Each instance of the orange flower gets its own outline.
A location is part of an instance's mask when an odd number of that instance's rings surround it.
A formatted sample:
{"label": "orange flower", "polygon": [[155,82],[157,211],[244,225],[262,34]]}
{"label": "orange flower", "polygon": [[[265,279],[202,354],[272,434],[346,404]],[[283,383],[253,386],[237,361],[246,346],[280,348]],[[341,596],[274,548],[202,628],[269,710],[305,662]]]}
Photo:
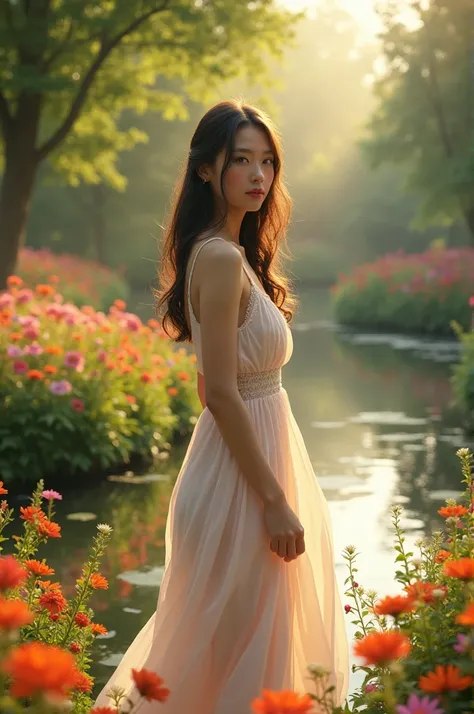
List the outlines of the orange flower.
{"label": "orange flower", "polygon": [[162,686],[164,680],[155,673],[145,669],[139,670],[132,669],[132,677],[137,688],[142,697],[143,697],[148,701],[156,700],[155,701],[165,702],[169,696],[169,689]]}
{"label": "orange flower", "polygon": [[48,589],[40,596],[39,600],[39,604],[51,614],[59,614],[67,607],[67,602],[63,595],[59,590],[55,589]]}
{"label": "orange flower", "polygon": [[445,518],[451,518],[449,517],[459,518],[463,516],[468,513],[468,509],[463,506],[459,505],[453,505],[449,506],[443,507],[438,510],[438,514]]}
{"label": "orange flower", "polygon": [[83,612],[79,612],[75,615],[74,619],[75,623],[80,627],[86,627],[91,624],[90,618],[84,613]]}
{"label": "orange flower", "polygon": [[59,278],[57,275],[53,274],[48,277],[48,279],[49,283],[53,284],[57,284],[59,282]]}
{"label": "orange flower", "polygon": [[149,383],[152,381],[152,377],[149,373],[145,372],[143,373],[142,373],[140,378],[143,383]]}
{"label": "orange flower", "polygon": [[108,589],[108,582],[105,577],[98,573],[94,573],[90,579],[90,583],[93,589],[104,589],[104,590]]}
{"label": "orange flower", "polygon": [[461,613],[456,617],[456,621],[458,624],[474,626],[474,602],[471,602],[462,613]]}
{"label": "orange flower", "polygon": [[106,627],[101,624],[97,623],[92,623],[91,626],[91,630],[94,634],[99,635],[104,635],[108,634],[108,631]]}
{"label": "orange flower", "polygon": [[313,710],[313,703],[311,699],[308,695],[300,695],[292,691],[284,691],[276,692],[267,690],[263,690],[261,699],[255,699],[252,703],[252,710],[258,714],[310,714]]}
{"label": "orange flower", "polygon": [[459,668],[453,665],[437,665],[435,671],[431,671],[426,675],[419,678],[418,686],[422,691],[430,693],[441,693],[447,691],[461,691],[469,687],[474,681],[471,676],[462,676]]}
{"label": "orange flower", "polygon": [[443,568],[443,572],[446,576],[457,578],[461,580],[474,580],[474,559],[467,557],[445,562]]}
{"label": "orange flower", "polygon": [[0,557],[0,591],[3,591],[15,588],[22,583],[23,583],[27,576],[26,572],[12,555],[4,557]]}
{"label": "orange flower", "polygon": [[27,378],[31,380],[37,380],[35,381],[41,380],[45,377],[42,371],[35,369],[30,369],[27,374]]}
{"label": "orange flower", "polygon": [[113,709],[109,707],[99,707],[92,709],[89,714],[117,714],[117,709]]}
{"label": "orange flower", "polygon": [[26,625],[32,622],[34,617],[28,608],[27,604],[22,601],[16,600],[7,600],[3,598],[0,598],[0,630],[17,630],[22,626]]}
{"label": "orange flower", "polygon": [[73,688],[77,691],[87,693],[92,691],[93,681],[90,676],[82,672],[78,672]]}
{"label": "orange flower", "polygon": [[22,334],[17,332],[14,332],[10,334],[9,338],[11,342],[20,341],[22,338]]}
{"label": "orange flower", "polygon": [[123,300],[119,299],[116,299],[113,304],[118,310],[123,311],[126,309],[126,304]]}
{"label": "orange flower", "polygon": [[4,661],[2,668],[12,679],[10,690],[11,695],[15,697],[30,697],[40,693],[54,697],[65,698],[73,687],[78,677],[78,671],[72,654],[57,647],[49,646],[39,642],[30,642],[19,646],[13,649]]}
{"label": "orange flower", "polygon": [[30,523],[37,524],[46,518],[45,514],[43,512],[39,507],[35,506],[30,506],[26,507],[20,507],[20,518]]}
{"label": "orange flower", "polygon": [[41,562],[37,560],[32,559],[25,562],[25,566],[29,571],[31,573],[40,576],[52,575],[55,571],[51,568],[43,561]]}
{"label": "orange flower", "polygon": [[127,401],[132,405],[136,403],[136,398],[132,395],[126,394],[125,396]]}
{"label": "orange flower", "polygon": [[149,319],[147,322],[148,326],[153,329],[156,329],[159,325],[158,321],[155,319]]}
{"label": "orange flower", "polygon": [[[447,588],[445,586],[441,586],[427,582],[417,581],[404,588],[409,598],[415,601],[422,601],[427,604],[433,604],[436,600],[446,596],[447,592]],[[437,597],[433,594],[436,590]]]}
{"label": "orange flower", "polygon": [[48,580],[44,581],[38,581],[37,584],[44,590],[61,590],[61,586],[59,582],[52,582]]}
{"label": "orange flower", "polygon": [[45,518],[38,524],[38,532],[42,535],[46,536],[50,538],[57,538],[61,537],[61,528],[59,524],[52,522]]}
{"label": "orange flower", "polygon": [[47,365],[44,366],[43,371],[47,374],[53,375],[57,373],[58,369],[56,366],[47,364]]}
{"label": "orange flower", "polygon": [[174,387],[171,387],[167,389],[169,396],[173,397],[178,395],[178,389]]}
{"label": "orange flower", "polygon": [[44,296],[44,297],[53,295],[55,293],[55,289],[50,285],[46,284],[38,284],[36,287],[36,291],[38,295]]}
{"label": "orange flower", "polygon": [[190,379],[190,374],[184,371],[181,371],[177,373],[177,377],[182,381],[189,381]]}
{"label": "orange flower", "polygon": [[3,487],[3,481],[0,481],[0,495],[4,495],[8,494],[8,490]]}
{"label": "orange flower", "polygon": [[407,613],[413,611],[414,607],[412,599],[405,596],[387,596],[376,604],[373,611],[378,615],[388,615],[397,616],[403,613]]}
{"label": "orange flower", "polygon": [[362,639],[357,641],[354,646],[354,654],[364,659],[366,664],[373,665],[383,664],[397,660],[407,656],[412,648],[409,639],[397,630],[388,630],[388,631],[372,633]]}
{"label": "orange flower", "polygon": [[7,286],[10,287],[19,287],[23,284],[23,280],[18,276],[14,275],[10,275],[7,279]]}
{"label": "orange flower", "polygon": [[63,352],[63,348],[59,346],[51,345],[45,347],[45,353],[51,355],[61,355]]}
{"label": "orange flower", "polygon": [[450,552],[442,549],[443,550],[438,551],[435,558],[435,562],[438,563],[442,563],[452,555]]}

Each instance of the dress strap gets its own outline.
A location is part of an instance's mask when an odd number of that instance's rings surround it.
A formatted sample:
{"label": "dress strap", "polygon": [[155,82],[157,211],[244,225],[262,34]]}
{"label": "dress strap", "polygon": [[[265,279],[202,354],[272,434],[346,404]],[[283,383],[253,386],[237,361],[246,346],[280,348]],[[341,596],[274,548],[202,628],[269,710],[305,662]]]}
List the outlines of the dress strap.
{"label": "dress strap", "polygon": [[197,258],[200,252],[205,245],[215,240],[221,240],[227,243],[226,239],[216,236],[210,238],[203,241],[199,246],[196,251],[192,262],[188,280],[187,293],[189,312],[192,319],[197,322],[192,305],[191,300],[191,282]]}

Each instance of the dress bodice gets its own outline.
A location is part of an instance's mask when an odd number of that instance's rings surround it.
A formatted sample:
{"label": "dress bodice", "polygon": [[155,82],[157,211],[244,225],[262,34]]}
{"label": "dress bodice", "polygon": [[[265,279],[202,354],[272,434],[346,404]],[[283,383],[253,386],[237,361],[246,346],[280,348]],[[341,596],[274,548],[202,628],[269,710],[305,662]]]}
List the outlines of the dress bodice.
{"label": "dress bodice", "polygon": [[[237,368],[239,374],[267,372],[279,369],[289,361],[292,353],[293,345],[291,332],[283,315],[269,297],[257,285],[244,264],[243,268],[250,282],[250,295],[244,321],[238,328],[238,357]],[[223,238],[215,237],[202,242],[195,254],[189,275],[187,293],[193,343],[196,355],[198,371],[203,375],[201,338],[200,325],[194,313],[190,297],[190,288],[196,260],[201,249],[208,243],[214,240],[224,240]]]}

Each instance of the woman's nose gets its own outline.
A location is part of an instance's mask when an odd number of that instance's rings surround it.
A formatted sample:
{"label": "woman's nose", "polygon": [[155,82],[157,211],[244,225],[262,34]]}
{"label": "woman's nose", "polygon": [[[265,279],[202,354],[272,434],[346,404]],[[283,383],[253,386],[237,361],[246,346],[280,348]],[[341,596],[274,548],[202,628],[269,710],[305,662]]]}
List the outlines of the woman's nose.
{"label": "woman's nose", "polygon": [[262,168],[259,164],[257,164],[254,169],[254,177],[253,175],[254,180],[263,180],[264,176],[264,174]]}

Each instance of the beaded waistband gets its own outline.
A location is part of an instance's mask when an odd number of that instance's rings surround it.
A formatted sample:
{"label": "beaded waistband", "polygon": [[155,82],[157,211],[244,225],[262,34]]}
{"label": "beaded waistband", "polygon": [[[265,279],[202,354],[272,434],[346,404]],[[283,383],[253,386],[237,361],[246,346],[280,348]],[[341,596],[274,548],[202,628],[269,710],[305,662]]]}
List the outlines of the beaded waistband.
{"label": "beaded waistband", "polygon": [[241,373],[237,375],[237,386],[242,399],[247,400],[271,395],[277,393],[281,390],[281,370],[277,369],[265,372],[249,373]]}

